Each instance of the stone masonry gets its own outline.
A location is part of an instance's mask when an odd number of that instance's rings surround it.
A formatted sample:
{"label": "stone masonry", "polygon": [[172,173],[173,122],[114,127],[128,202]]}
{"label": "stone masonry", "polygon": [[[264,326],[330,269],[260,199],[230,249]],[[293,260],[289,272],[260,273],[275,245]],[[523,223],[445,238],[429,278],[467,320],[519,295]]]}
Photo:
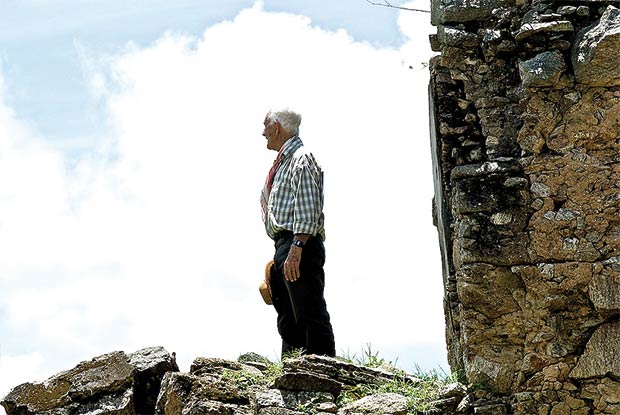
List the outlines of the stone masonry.
{"label": "stone masonry", "polygon": [[430,106],[431,136],[435,181],[434,218],[439,232],[445,288],[446,332],[450,364],[478,399],[498,399],[493,414],[563,415],[620,414],[620,1],[488,0],[432,0],[432,21],[438,32],[430,38],[433,49],[441,54],[431,59]]}

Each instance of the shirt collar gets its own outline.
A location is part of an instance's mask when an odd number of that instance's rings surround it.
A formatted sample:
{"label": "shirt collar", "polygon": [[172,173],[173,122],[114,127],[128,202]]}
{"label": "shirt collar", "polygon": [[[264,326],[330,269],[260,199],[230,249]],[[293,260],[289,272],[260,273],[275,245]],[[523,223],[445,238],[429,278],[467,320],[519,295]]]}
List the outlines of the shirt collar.
{"label": "shirt collar", "polygon": [[303,146],[303,144],[300,138],[296,135],[286,141],[283,145],[281,149],[281,158],[283,159],[288,157],[292,154],[299,148]]}

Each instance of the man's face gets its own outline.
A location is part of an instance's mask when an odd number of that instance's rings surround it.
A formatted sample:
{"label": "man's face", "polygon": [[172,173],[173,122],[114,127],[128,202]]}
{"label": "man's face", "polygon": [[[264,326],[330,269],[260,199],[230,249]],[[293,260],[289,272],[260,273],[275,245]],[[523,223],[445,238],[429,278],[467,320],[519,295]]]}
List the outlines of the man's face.
{"label": "man's face", "polygon": [[276,143],[277,136],[278,130],[278,126],[277,122],[271,123],[267,116],[264,121],[264,128],[263,135],[267,140],[267,148],[271,150],[278,150]]}

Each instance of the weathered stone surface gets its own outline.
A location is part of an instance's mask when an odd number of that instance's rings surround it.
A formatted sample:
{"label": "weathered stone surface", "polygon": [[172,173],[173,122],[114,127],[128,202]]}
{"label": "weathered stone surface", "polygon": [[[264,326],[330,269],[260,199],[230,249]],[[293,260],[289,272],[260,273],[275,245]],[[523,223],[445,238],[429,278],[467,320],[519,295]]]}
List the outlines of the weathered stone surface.
{"label": "weathered stone surface", "polygon": [[[618,2],[581,1],[577,2],[516,0],[513,4],[497,7],[474,23],[465,12],[448,23],[435,19],[434,23],[455,29],[449,33],[439,27],[434,49],[442,53],[431,61],[431,138],[435,187],[435,223],[439,230],[445,295],[446,333],[450,366],[470,385],[477,385],[476,391],[464,397],[462,411],[538,415],[620,413],[613,402],[617,385],[603,372],[593,378],[571,378],[568,373],[579,373],[587,361],[606,352],[583,353],[587,344],[594,344],[596,328],[620,316],[620,189],[620,86],[615,82],[620,66],[620,46],[617,37]],[[576,51],[593,59],[575,64]],[[446,397],[444,411],[451,411],[455,402]]]}
{"label": "weathered stone surface", "polygon": [[296,410],[300,407],[316,407],[318,411],[319,407],[329,408],[333,408],[334,404],[334,395],[325,392],[315,391],[310,392],[304,391],[292,391],[276,389],[270,389],[256,393],[256,406],[259,410],[270,407],[287,408],[292,410]]}
{"label": "weathered stone surface", "polygon": [[166,372],[178,372],[179,370],[175,358],[168,353],[163,347],[150,347],[138,351],[129,355],[129,364],[134,366],[136,369],[133,389],[135,394],[135,411],[139,414],[149,414],[154,413],[156,402],[160,389],[162,380]]}
{"label": "weathered stone surface", "polygon": [[474,415],[504,415],[507,413],[505,404],[493,404],[491,405],[487,405],[476,407],[474,409]]}
{"label": "weathered stone surface", "polygon": [[234,381],[207,375],[198,376],[193,374],[168,372],[163,379],[156,407],[156,414],[171,415],[187,413],[209,413],[206,408],[211,412],[215,406],[225,413],[231,413],[237,406],[250,404],[250,397],[236,385]]}
{"label": "weathered stone surface", "polygon": [[514,0],[431,0],[431,20],[434,25],[449,22],[461,22],[484,19],[490,16],[493,10],[501,7],[513,5]]}
{"label": "weathered stone surface", "polygon": [[[309,355],[298,358],[284,360],[283,365],[284,372],[289,374],[302,373],[314,374],[323,377],[327,377],[344,385],[353,386],[360,384],[373,384],[379,382],[392,380],[399,376],[401,376],[387,370],[359,366],[339,359],[323,356],[313,355]],[[415,377],[407,376],[408,380],[414,383],[419,381]]]}
{"label": "weathered stone surface", "polygon": [[228,371],[242,371],[253,374],[260,375],[261,371],[255,367],[246,364],[224,359],[214,358],[199,357],[195,359],[190,367],[190,373],[197,376],[201,376],[205,374],[212,375],[221,375]]}
{"label": "weathered stone surface", "polygon": [[153,412],[155,399],[159,391],[159,383],[167,370],[178,370],[174,359],[161,347],[144,349],[130,355],[120,352],[115,352],[94,358],[90,361],[83,362],[74,368],[54,376],[43,383],[25,383],[14,388],[4,399],[2,403],[9,415],[18,414],[22,415],[33,414],[85,414],[106,413],[124,415]]}
{"label": "weathered stone surface", "polygon": [[370,414],[377,415],[381,414],[402,415],[407,415],[407,399],[401,395],[390,393],[380,394],[370,395],[349,404],[342,408],[338,413],[339,415],[362,414]]}
{"label": "weathered stone surface", "polygon": [[618,321],[604,324],[595,331],[586,346],[584,353],[579,359],[577,364],[570,374],[572,378],[580,379],[606,376],[611,375],[616,378],[620,378],[620,361],[617,356],[620,356],[620,324]]}
{"label": "weathered stone surface", "polygon": [[558,50],[541,53],[534,57],[519,64],[519,72],[523,85],[527,87],[547,87],[557,85],[562,74],[566,69],[566,65],[563,56]]}
{"label": "weathered stone surface", "polygon": [[584,381],[584,386],[581,393],[581,398],[585,399],[592,402],[593,412],[587,412],[588,414],[593,413],[599,415],[614,415],[620,413],[620,382],[606,377],[601,379],[596,379]]}
{"label": "weathered stone surface", "polygon": [[590,299],[597,310],[604,314],[620,312],[620,273],[612,267],[618,264],[618,258],[614,258],[603,262],[603,266],[597,268],[601,271],[595,275],[588,286],[588,291]]}
{"label": "weathered stone surface", "polygon": [[251,352],[250,353],[246,353],[240,356],[237,360],[240,363],[250,366],[252,366],[260,370],[264,370],[273,363],[265,357],[255,353]]}
{"label": "weathered stone surface", "polygon": [[618,51],[620,47],[620,9],[609,5],[598,22],[591,26],[586,28],[579,32],[574,44],[572,59],[576,80],[581,83],[596,86],[620,86],[620,69]]}
{"label": "weathered stone surface", "polygon": [[297,372],[295,373],[286,373],[276,379],[274,385],[276,388],[295,391],[311,391],[328,392],[337,396],[342,389],[342,384],[328,377],[310,373]]}
{"label": "weathered stone surface", "polygon": [[571,32],[575,30],[571,22],[566,20],[564,21],[541,22],[531,23],[526,23],[522,26],[520,28],[515,35],[515,40],[522,40],[541,32]]}
{"label": "weathered stone surface", "polygon": [[438,41],[446,45],[458,47],[467,47],[478,46],[479,42],[478,34],[474,33],[468,32],[464,30],[449,26],[439,26],[437,31]]}

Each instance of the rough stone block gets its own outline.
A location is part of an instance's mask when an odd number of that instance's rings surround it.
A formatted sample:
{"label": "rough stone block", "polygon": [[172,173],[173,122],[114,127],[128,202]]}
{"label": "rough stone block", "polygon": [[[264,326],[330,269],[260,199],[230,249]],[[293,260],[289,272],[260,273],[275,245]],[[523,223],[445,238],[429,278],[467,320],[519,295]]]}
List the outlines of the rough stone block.
{"label": "rough stone block", "polygon": [[576,80],[581,83],[596,86],[615,86],[620,85],[620,67],[619,63],[620,47],[620,9],[609,5],[598,22],[586,28],[579,32],[575,41],[572,55],[572,59]]}
{"label": "rough stone block", "polygon": [[562,55],[558,50],[540,53],[533,58],[519,64],[519,71],[523,86],[529,87],[548,87],[556,85],[559,81],[561,76],[566,69],[566,65]]}
{"label": "rough stone block", "polygon": [[523,24],[519,30],[515,34],[515,39],[520,41],[538,33],[553,32],[573,32],[574,28],[571,22],[566,20],[564,21],[540,22],[531,23],[527,23]]}
{"label": "rough stone block", "polygon": [[584,353],[579,359],[576,366],[570,373],[570,378],[583,379],[612,375],[616,378],[620,378],[620,361],[617,356],[620,356],[620,322],[614,321],[600,326],[593,334],[586,346]]}
{"label": "rough stone block", "polygon": [[489,318],[496,318],[505,314],[519,312],[523,306],[524,289],[521,279],[507,268],[503,267],[497,267],[486,264],[464,265],[457,273],[457,290],[459,298],[463,306],[475,310]]}
{"label": "rough stone block", "polygon": [[200,413],[197,408],[201,405],[205,405],[221,407],[234,407],[238,405],[249,405],[249,396],[236,385],[234,381],[206,375],[198,376],[192,374],[168,372],[163,379],[156,406],[156,413],[163,415],[175,415],[183,413]]}
{"label": "rough stone block", "polygon": [[608,266],[607,272],[602,272],[594,276],[588,287],[589,296],[596,309],[603,313],[615,313],[620,312],[620,273],[612,271]]}
{"label": "rough stone block", "polygon": [[407,415],[407,401],[405,397],[401,395],[393,393],[382,393],[380,394],[370,395],[349,404],[342,408],[339,413],[343,415],[352,414],[380,414],[403,415]]}

